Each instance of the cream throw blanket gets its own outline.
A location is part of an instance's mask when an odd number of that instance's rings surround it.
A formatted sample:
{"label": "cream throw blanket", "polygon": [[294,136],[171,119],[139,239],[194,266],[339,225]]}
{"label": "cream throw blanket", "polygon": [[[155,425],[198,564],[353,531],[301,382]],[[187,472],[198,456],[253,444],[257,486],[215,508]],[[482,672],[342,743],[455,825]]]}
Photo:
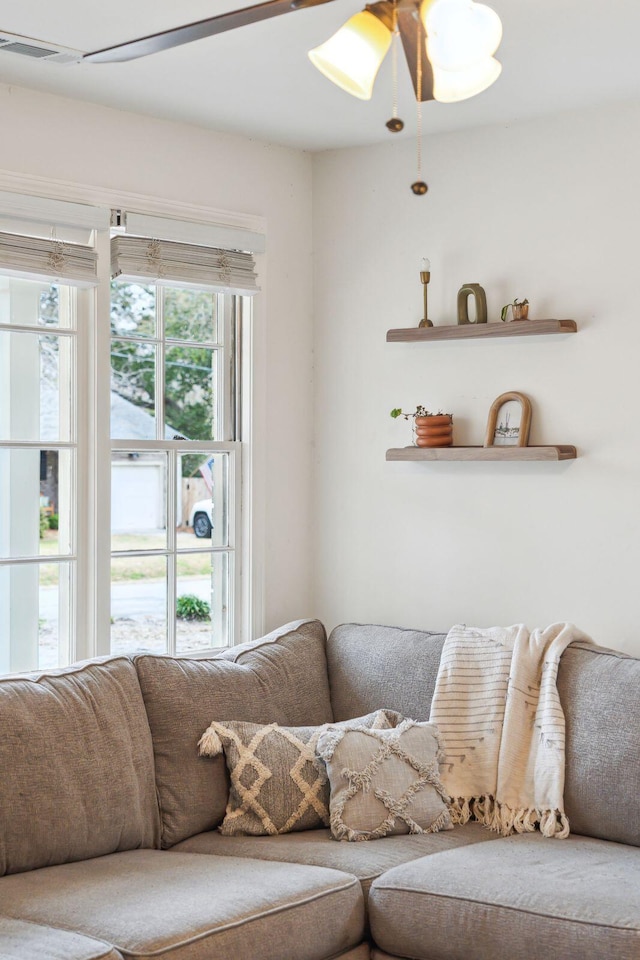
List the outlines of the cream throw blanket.
{"label": "cream throw blanket", "polygon": [[566,838],[570,829],[563,805],[565,752],[565,723],[556,684],[560,656],[573,640],[591,641],[571,623],[558,623],[530,633],[524,625],[478,629],[458,625],[451,628],[445,642],[429,719],[438,725],[444,749],[440,778],[451,799],[450,809],[454,824],[476,819],[503,835],[539,830],[547,837]]}

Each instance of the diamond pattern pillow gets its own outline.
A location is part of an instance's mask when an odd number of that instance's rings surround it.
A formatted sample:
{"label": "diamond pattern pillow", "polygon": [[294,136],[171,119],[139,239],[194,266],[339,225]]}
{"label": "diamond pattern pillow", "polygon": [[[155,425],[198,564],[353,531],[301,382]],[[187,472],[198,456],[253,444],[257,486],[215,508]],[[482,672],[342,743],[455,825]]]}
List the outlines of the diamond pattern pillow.
{"label": "diamond pattern pillow", "polygon": [[[319,737],[329,726],[283,727],[275,723],[264,725],[241,721],[212,722],[199,742],[200,755],[214,757],[223,751],[230,776],[230,792],[225,817],[219,829],[223,835],[275,835],[327,826],[329,822],[329,786],[325,764],[316,756],[315,748]],[[391,727],[402,720],[394,711],[380,710],[366,716],[331,726],[336,729],[355,729]]]}
{"label": "diamond pattern pillow", "polygon": [[448,798],[439,778],[440,745],[436,725],[405,719],[393,729],[377,729],[343,730],[332,724],[319,735],[316,750],[326,763],[330,782],[330,827],[335,839],[353,841],[371,840],[397,834],[420,834],[434,832],[451,827],[447,804]]}

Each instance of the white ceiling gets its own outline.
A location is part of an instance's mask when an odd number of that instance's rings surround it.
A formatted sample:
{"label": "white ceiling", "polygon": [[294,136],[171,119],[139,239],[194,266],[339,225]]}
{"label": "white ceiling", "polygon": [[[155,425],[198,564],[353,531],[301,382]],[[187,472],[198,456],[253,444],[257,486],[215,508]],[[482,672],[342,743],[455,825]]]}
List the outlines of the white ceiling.
{"label": "white ceiling", "polygon": [[[337,0],[324,6],[292,13],[129,63],[102,65],[89,63],[66,65],[34,61],[9,53],[0,53],[0,82],[16,84],[124,109],[311,150],[320,150],[389,140],[384,124],[392,112],[390,56],[382,67],[371,102],[357,101],[322,77],[309,62],[305,53],[333,33],[350,15],[363,7],[363,0]],[[497,55],[504,67],[497,83],[482,95],[460,104],[427,104],[424,108],[424,131],[443,131],[490,123],[505,123],[582,106],[640,98],[640,70],[637,47],[640,30],[640,3],[634,0],[488,0],[503,20],[504,38]],[[110,0],[99,4],[81,0],[0,0],[0,30],[38,39],[87,52],[246,5],[248,0],[132,0]],[[400,114],[407,123],[403,137],[415,132],[415,105],[409,75],[400,55]]]}

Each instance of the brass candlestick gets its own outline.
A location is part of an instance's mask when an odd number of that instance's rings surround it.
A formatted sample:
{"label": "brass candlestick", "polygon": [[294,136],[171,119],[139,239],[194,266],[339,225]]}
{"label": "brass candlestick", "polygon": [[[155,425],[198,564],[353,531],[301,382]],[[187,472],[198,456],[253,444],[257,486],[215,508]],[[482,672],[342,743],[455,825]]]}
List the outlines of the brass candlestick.
{"label": "brass candlestick", "polygon": [[430,280],[430,262],[427,258],[423,258],[422,267],[420,273],[420,277],[423,287],[424,309],[424,314],[419,323],[419,328],[433,327],[433,323],[428,318],[428,284]]}

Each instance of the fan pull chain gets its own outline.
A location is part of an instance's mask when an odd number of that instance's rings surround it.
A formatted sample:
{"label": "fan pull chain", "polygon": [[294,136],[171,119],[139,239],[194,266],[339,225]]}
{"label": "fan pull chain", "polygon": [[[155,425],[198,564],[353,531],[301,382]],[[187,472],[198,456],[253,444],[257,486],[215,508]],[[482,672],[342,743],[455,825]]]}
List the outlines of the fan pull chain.
{"label": "fan pull chain", "polygon": [[422,179],[422,72],[422,38],[421,31],[417,30],[417,52],[416,63],[417,85],[417,173],[418,179],[411,185],[411,189],[415,195],[424,195],[428,190],[428,185]]}
{"label": "fan pull chain", "polygon": [[392,37],[392,100],[393,106],[392,113],[392,117],[386,124],[387,129],[393,133],[399,133],[404,127],[404,122],[398,117],[398,50],[399,32],[397,26],[397,5],[395,1],[393,14],[394,22],[394,27]]}

